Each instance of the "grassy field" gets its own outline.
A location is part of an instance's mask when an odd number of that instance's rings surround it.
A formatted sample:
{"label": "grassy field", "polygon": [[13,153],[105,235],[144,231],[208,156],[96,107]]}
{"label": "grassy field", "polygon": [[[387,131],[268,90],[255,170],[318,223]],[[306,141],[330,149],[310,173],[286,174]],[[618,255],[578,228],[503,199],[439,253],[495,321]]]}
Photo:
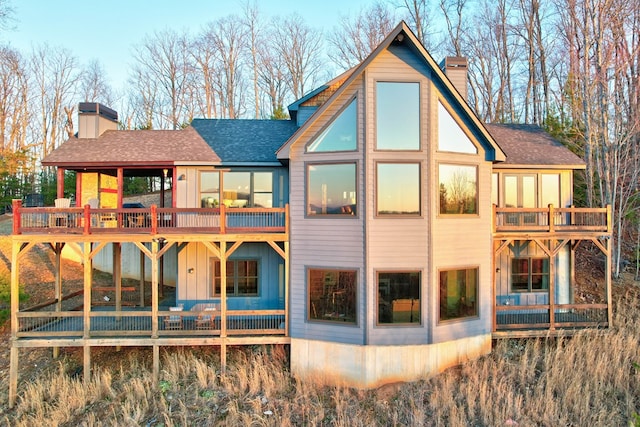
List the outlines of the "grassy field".
{"label": "grassy field", "polygon": [[[314,426],[640,426],[640,306],[640,287],[630,279],[614,285],[615,304],[614,329],[585,331],[571,338],[495,341],[492,354],[436,376],[411,383],[388,385],[376,390],[358,390],[341,387],[328,387],[312,380],[300,381],[288,373],[288,350],[286,346],[240,348],[230,349],[227,372],[221,373],[218,348],[170,348],[162,351],[160,381],[153,383],[151,371],[151,348],[92,349],[93,375],[87,388],[82,385],[82,356],[79,350],[63,349],[58,360],[51,359],[51,350],[32,350],[22,356],[18,403],[14,409],[8,410],[6,400],[9,335],[6,330],[2,334],[0,369],[0,425],[17,426]],[[6,246],[6,237],[0,236],[0,251]]]}

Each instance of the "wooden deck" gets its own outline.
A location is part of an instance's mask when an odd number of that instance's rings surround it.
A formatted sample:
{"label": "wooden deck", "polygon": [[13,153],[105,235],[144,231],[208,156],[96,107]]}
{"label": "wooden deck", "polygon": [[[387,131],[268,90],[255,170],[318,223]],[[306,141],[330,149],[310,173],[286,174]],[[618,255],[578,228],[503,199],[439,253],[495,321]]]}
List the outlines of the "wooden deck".
{"label": "wooden deck", "polygon": [[[605,274],[605,288],[604,303],[586,304],[555,304],[555,258],[564,247],[570,247],[572,266],[575,255],[575,250],[582,241],[592,242],[602,252],[605,263],[604,272],[610,271],[611,261],[611,248],[612,222],[610,205],[604,208],[556,208],[551,205],[545,208],[501,208],[493,206],[493,217],[494,263],[499,259],[500,253],[508,248],[515,241],[531,241],[548,256],[550,265],[549,304],[543,305],[500,305],[494,302],[493,336],[497,338],[514,337],[529,337],[570,334],[578,330],[588,328],[604,328],[612,326],[612,311],[611,278],[610,274]],[[572,270],[570,286],[575,289],[575,278]],[[494,278],[493,291],[494,299],[497,294]]]}

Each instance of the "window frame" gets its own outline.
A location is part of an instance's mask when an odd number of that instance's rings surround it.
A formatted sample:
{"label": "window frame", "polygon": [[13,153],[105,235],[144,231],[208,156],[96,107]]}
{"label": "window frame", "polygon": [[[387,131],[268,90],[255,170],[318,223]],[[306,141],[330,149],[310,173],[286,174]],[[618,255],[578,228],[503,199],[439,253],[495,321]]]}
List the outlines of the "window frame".
{"label": "window frame", "polygon": [[[376,308],[376,326],[387,327],[394,327],[421,326],[423,322],[422,297],[422,270],[391,270],[383,269],[375,271],[376,283]],[[391,316],[392,322],[382,322],[381,319],[381,288],[381,274],[405,274],[409,275],[414,274],[418,274],[418,296],[417,301],[418,321],[408,322],[394,322],[393,317],[394,313],[393,308],[393,299],[390,303],[389,312]],[[391,283],[389,283],[389,293],[391,293]],[[409,298],[399,298],[395,300],[405,300]],[[409,314],[411,319],[413,314]],[[413,301],[411,306],[413,308]]]}
{"label": "window frame", "polygon": [[[312,323],[317,323],[350,326],[358,326],[359,322],[358,316],[359,280],[360,272],[358,268],[323,267],[315,266],[306,266],[305,296],[306,302],[306,321]],[[328,298],[324,296],[326,277],[326,273],[331,273],[338,274],[338,282],[340,279],[340,273],[353,274],[354,278],[352,300],[353,298],[353,321],[340,320],[340,316],[333,317],[331,316],[318,316],[317,311],[318,309],[322,310],[322,307],[316,307],[312,298],[312,272],[325,274],[322,285],[323,287],[323,297]],[[335,306],[335,296],[332,296],[331,304]],[[316,317],[312,317],[312,311],[315,313]],[[344,298],[350,298],[346,294]],[[338,313],[336,310],[334,313]]]}
{"label": "window frame", "polygon": [[[509,280],[509,286],[510,292],[519,294],[526,293],[542,293],[549,292],[549,287],[551,278],[550,265],[550,261],[548,257],[542,256],[520,256],[511,258]],[[527,289],[514,289],[514,275],[524,276],[524,273],[514,273],[514,262],[527,260],[528,270],[526,274],[527,278]],[[544,284],[544,278],[546,277],[547,288],[542,287],[538,289],[533,289],[533,277],[540,277],[541,279],[540,283]],[[540,261],[542,264],[542,272],[534,272],[533,267],[534,261]]]}
{"label": "window frame", "polygon": [[[438,195],[437,208],[437,214],[439,217],[450,218],[478,217],[480,214],[480,207],[479,205],[480,193],[479,173],[480,165],[473,163],[455,162],[445,161],[437,162],[437,170],[436,191]],[[474,195],[475,212],[464,213],[466,212],[458,213],[453,213],[443,212],[442,202],[440,194],[441,178],[441,166],[468,167],[475,169],[475,197]]]}
{"label": "window frame", "polygon": [[[261,293],[260,278],[260,258],[239,258],[237,259],[227,259],[226,263],[233,263],[233,274],[230,276],[228,268],[226,280],[233,279],[234,291],[233,293],[226,292],[226,296],[234,298],[251,297],[259,297]],[[221,265],[221,259],[214,257],[210,257],[211,286],[212,292],[212,297],[217,298],[221,298],[221,293],[222,277],[218,274],[221,270],[216,266]],[[256,282],[256,293],[239,293],[239,278],[255,278]],[[256,276],[251,275],[241,276],[238,273],[238,263],[244,263],[247,262],[255,262]],[[217,280],[219,279],[220,283],[220,289],[217,289],[218,285]]]}
{"label": "window frame", "polygon": [[[422,112],[423,108],[422,103],[423,84],[419,81],[413,80],[384,80],[375,80],[373,84],[374,88],[375,130],[374,151],[385,152],[421,152],[423,144],[422,129]],[[418,133],[417,137],[418,139],[416,148],[388,148],[386,147],[380,148],[379,143],[379,132],[378,128],[379,124],[379,114],[381,114],[378,107],[378,84],[413,84],[417,85],[418,91],[418,98],[417,102],[418,112],[417,129]]]}
{"label": "window frame", "polygon": [[[376,218],[418,218],[422,217],[423,212],[422,191],[422,161],[390,161],[384,160],[375,162],[375,214]],[[407,213],[397,212],[381,213],[379,209],[380,193],[380,189],[379,182],[380,178],[379,169],[379,165],[418,165],[418,196],[417,194],[418,209],[418,213]]]}
{"label": "window frame", "polygon": [[[199,206],[197,207],[204,208],[219,208],[220,204],[221,197],[222,177],[222,170],[209,170],[201,169],[197,171],[198,181],[198,194]],[[203,192],[202,185],[202,178],[204,174],[218,174],[218,180],[217,199],[214,198],[214,201],[212,202],[213,206],[204,206],[203,194],[217,194],[214,192]]]}
{"label": "window frame", "polygon": [[[480,305],[481,300],[480,287],[480,265],[469,265],[467,266],[454,266],[439,268],[437,271],[437,290],[438,294],[437,311],[437,322],[438,324],[472,320],[480,318]],[[475,312],[470,314],[454,317],[443,318],[442,313],[443,302],[442,287],[442,272],[466,271],[467,276],[469,271],[475,271],[475,300],[474,305],[472,308]],[[465,277],[465,282],[468,280],[466,275]]]}
{"label": "window frame", "polygon": [[[354,218],[354,219],[359,217],[359,204],[358,198],[359,178],[358,174],[359,166],[359,162],[355,160],[346,160],[344,161],[318,161],[306,162],[304,163],[305,183],[305,189],[304,193],[305,197],[305,218]],[[355,202],[344,206],[349,206],[352,212],[345,211],[334,213],[323,213],[311,212],[310,205],[310,167],[325,166],[336,166],[339,165],[354,165],[354,197],[349,196],[350,200],[354,198]],[[353,212],[352,204],[355,208],[355,212]]]}
{"label": "window frame", "polygon": [[[250,169],[246,170],[231,169],[231,170],[226,169],[221,172],[220,185],[221,189],[220,194],[222,204],[226,200],[231,200],[223,198],[225,191],[234,191],[225,189],[225,179],[228,174],[239,174],[244,173],[249,175],[249,199],[246,205],[241,207],[249,208],[255,206],[255,194],[271,194],[271,207],[274,207],[274,181],[275,171],[271,169],[263,170]],[[254,175],[257,173],[267,173],[271,175],[271,192],[266,192],[262,191],[258,192],[255,191],[255,184]],[[225,206],[229,208],[233,206]],[[243,198],[238,200],[244,200]]]}

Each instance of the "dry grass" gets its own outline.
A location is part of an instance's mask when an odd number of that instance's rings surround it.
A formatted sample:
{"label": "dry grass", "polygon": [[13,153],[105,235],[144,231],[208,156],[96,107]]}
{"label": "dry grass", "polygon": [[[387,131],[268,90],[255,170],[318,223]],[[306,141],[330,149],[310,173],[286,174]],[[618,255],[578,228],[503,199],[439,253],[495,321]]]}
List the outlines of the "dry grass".
{"label": "dry grass", "polygon": [[57,368],[30,384],[21,384],[17,407],[3,416],[2,423],[14,426],[104,426],[195,426],[221,425],[282,426],[368,426],[372,425],[451,426],[594,426],[607,425],[624,426],[635,420],[634,413],[640,412],[640,292],[634,286],[619,297],[614,329],[607,331],[587,331],[570,338],[496,341],[492,354],[430,379],[368,391],[323,386],[313,381],[301,381],[289,376],[286,347],[232,348],[227,373],[220,373],[219,356],[216,349],[190,348],[169,349],[162,352],[162,368],[159,382],[154,384],[150,370],[150,349],[104,350],[119,360],[119,368],[97,369],[88,387],[83,387],[81,380],[68,373],[77,371],[78,361],[74,353],[65,354]]}

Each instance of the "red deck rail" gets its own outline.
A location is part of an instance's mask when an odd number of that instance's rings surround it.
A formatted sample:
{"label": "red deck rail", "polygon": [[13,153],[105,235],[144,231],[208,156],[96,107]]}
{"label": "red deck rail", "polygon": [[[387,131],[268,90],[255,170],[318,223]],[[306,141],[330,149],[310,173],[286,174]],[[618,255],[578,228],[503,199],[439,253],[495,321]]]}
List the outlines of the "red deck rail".
{"label": "red deck rail", "polygon": [[153,204],[150,208],[92,209],[87,204],[82,208],[24,208],[20,200],[13,200],[13,234],[40,233],[58,233],[83,234],[106,233],[145,233],[152,234],[177,232],[229,234],[236,233],[284,233],[288,230],[289,205],[281,208],[226,208],[223,204],[218,208],[159,208]]}

